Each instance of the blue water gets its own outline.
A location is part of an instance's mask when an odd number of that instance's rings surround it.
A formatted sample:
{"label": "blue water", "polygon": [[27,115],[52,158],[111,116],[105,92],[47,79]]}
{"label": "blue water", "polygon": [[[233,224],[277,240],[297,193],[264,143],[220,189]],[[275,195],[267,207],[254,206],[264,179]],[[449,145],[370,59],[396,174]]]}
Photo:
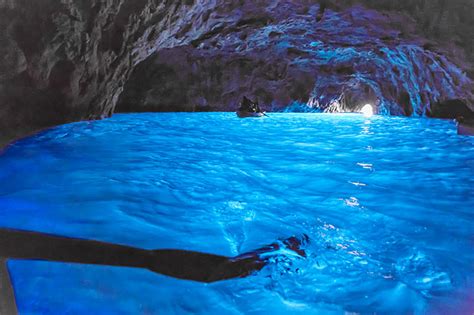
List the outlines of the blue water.
{"label": "blue water", "polygon": [[225,255],[235,255],[273,242],[279,238],[305,233],[311,238],[306,259],[291,257],[273,262],[263,270],[247,278],[208,284],[179,280],[139,269],[28,261],[10,261],[9,265],[21,314],[340,314],[344,312],[366,313],[469,314],[473,311],[474,266],[474,137],[458,136],[451,121],[376,116],[368,119],[358,115],[302,114],[274,114],[264,119],[238,119],[231,113],[118,114],[107,120],[63,125],[15,143],[0,155],[0,226],[113,242],[151,249],[174,248],[194,250]]}

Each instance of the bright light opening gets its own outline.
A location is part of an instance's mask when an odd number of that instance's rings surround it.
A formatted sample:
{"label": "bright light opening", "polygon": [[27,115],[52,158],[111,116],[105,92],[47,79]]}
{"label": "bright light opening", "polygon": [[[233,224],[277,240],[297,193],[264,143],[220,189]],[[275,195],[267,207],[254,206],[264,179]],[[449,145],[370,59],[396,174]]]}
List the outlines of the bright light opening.
{"label": "bright light opening", "polygon": [[370,117],[373,116],[373,109],[372,105],[368,104],[367,104],[363,106],[360,112],[366,117]]}

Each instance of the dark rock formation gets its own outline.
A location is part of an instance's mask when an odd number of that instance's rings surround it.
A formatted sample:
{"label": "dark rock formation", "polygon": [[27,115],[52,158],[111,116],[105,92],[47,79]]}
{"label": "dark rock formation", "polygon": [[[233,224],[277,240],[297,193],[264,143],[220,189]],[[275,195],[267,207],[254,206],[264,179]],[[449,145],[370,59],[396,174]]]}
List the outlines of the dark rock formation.
{"label": "dark rock formation", "polygon": [[319,110],[330,112],[357,111],[366,103],[375,104],[379,113],[408,116],[430,114],[430,106],[453,99],[460,99],[471,107],[473,82],[462,69],[470,69],[469,61],[459,48],[456,54],[452,42],[437,43],[424,37],[428,31],[419,30],[416,21],[402,13],[374,11],[365,7],[327,2],[320,5],[305,1],[269,1],[259,6],[247,2],[227,13],[227,20],[215,24],[215,28],[201,36],[192,38],[191,45],[176,47],[159,51],[136,68],[119,101],[117,111],[170,111],[233,110],[245,94],[264,102],[266,110],[288,110],[288,104],[299,104],[290,108],[300,111]]}
{"label": "dark rock formation", "polygon": [[191,1],[132,0],[98,1],[94,0],[40,0],[36,1],[22,0],[0,0],[0,91],[0,146],[10,140],[39,129],[66,122],[87,119],[95,119],[110,116],[126,81],[134,66],[154,52],[157,48],[177,45],[177,41],[173,36],[181,27],[182,22],[192,18],[200,10],[192,10]]}
{"label": "dark rock formation", "polygon": [[377,104],[379,112],[410,115],[430,112],[430,106],[450,100],[460,100],[472,109],[472,81],[465,73],[472,75],[474,6],[471,0],[408,0],[404,1],[368,0],[313,1],[309,0],[223,0],[211,1],[111,0],[0,0],[0,146],[13,138],[56,124],[85,119],[96,119],[111,115],[125,86],[125,91],[119,105],[120,111],[169,110],[231,110],[242,94],[257,97],[270,108],[278,109],[294,102],[327,111],[356,110],[364,101]]}
{"label": "dark rock formation", "polygon": [[293,68],[283,56],[279,59],[277,55],[272,55],[272,50],[253,55],[244,55],[222,52],[215,54],[215,51],[195,49],[188,46],[160,51],[155,58],[146,61],[138,66],[125,88],[126,92],[122,96],[116,111],[209,111],[236,110],[237,105],[244,95],[250,95],[261,103],[266,104],[269,110],[269,104],[275,104],[280,108],[297,99],[306,102],[315,82],[314,76],[309,72]]}
{"label": "dark rock formation", "polygon": [[474,120],[474,111],[472,111],[464,101],[457,99],[453,99],[435,103],[431,105],[430,111],[427,113],[429,117],[441,118],[452,119],[461,117],[465,119],[469,119]]}

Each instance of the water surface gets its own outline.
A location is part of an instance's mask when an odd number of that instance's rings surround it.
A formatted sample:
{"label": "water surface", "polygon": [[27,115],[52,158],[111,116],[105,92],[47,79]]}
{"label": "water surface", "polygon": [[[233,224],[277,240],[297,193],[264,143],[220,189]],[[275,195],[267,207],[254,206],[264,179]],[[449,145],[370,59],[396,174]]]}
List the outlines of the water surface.
{"label": "water surface", "polygon": [[151,249],[174,248],[194,250],[225,255],[236,255],[272,242],[279,238],[306,233],[310,238],[307,259],[292,258],[276,261],[260,272],[247,278],[205,284],[174,279],[139,269],[13,260],[9,263],[20,312],[24,314],[187,314],[318,314],[352,312],[361,313],[470,314],[473,308],[474,270],[474,137],[458,137],[451,121],[406,118],[374,117],[367,119],[359,115],[299,114],[274,114],[264,119],[238,119],[231,113],[116,114],[112,119],[63,125],[11,145],[0,157],[0,226],[113,242]]}

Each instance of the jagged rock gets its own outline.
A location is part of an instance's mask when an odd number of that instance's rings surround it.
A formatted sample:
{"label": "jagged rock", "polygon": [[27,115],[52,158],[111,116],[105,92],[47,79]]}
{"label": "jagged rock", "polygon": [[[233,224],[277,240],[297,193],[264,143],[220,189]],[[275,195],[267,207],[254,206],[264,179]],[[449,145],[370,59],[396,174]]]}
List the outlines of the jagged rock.
{"label": "jagged rock", "polygon": [[[188,1],[133,0],[100,1],[92,0],[43,0],[39,1],[19,0],[0,0],[0,91],[0,146],[12,139],[39,129],[62,123],[86,119],[97,119],[111,115],[121,91],[133,67],[160,47],[175,46],[178,40],[172,36],[189,20],[194,19],[201,14],[200,8],[193,10]],[[195,30],[196,34],[201,30]]]}
{"label": "jagged rock", "polygon": [[[472,0],[395,1],[381,0],[324,1],[323,7],[319,6],[320,1],[302,0],[227,0],[205,1],[117,0],[110,1],[92,0],[0,0],[0,146],[12,139],[52,125],[84,119],[97,119],[112,114],[126,83],[127,87],[118,107],[123,111],[158,110],[229,110],[243,93],[258,97],[270,107],[281,108],[295,101],[304,102],[322,110],[355,110],[353,103],[366,98],[378,103],[378,111],[395,114],[423,114],[432,103],[453,99],[472,100],[472,81],[465,73],[472,74],[474,7]],[[379,11],[373,11],[354,4],[361,3]],[[158,81],[144,82],[148,77]],[[133,70],[133,80],[128,81]]]}
{"label": "jagged rock", "polygon": [[451,99],[473,99],[472,87],[473,82],[462,69],[468,68],[469,60],[457,55],[452,58],[457,64],[441,53],[446,47],[425,39],[414,20],[401,13],[375,11],[361,6],[350,6],[327,3],[323,13],[321,7],[308,1],[280,1],[277,6],[268,1],[266,6],[242,5],[227,13],[228,19],[217,24],[216,29],[192,40],[192,46],[181,46],[158,51],[145,62],[137,67],[119,100],[117,111],[201,111],[201,104],[216,110],[235,110],[244,94],[263,101],[265,110],[284,110],[290,104],[300,104],[290,107],[302,112],[301,103],[306,103],[309,110],[332,112],[358,111],[367,103],[374,104],[378,113],[409,116],[430,114],[430,106]]}

